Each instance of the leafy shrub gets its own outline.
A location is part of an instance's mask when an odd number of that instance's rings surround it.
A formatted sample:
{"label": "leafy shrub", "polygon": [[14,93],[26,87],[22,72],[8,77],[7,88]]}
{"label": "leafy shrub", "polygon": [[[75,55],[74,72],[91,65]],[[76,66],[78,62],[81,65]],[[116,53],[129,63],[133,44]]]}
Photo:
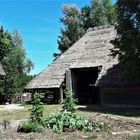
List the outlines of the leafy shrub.
{"label": "leafy shrub", "polygon": [[[107,130],[107,126],[109,126],[105,123],[98,122],[94,122],[90,120],[76,115],[76,113],[69,112],[67,111],[62,111],[64,112],[60,112],[54,113],[50,115],[46,118],[44,122],[44,126],[51,129],[55,132],[69,131],[73,131],[77,129],[77,130],[84,131],[91,131],[95,130],[98,131],[102,131],[104,128],[105,126]],[[108,128],[109,130],[109,127]]]}
{"label": "leafy shrub", "polygon": [[29,111],[31,111],[30,114],[30,118],[31,122],[39,124],[42,124],[43,116],[43,103],[41,101],[41,95],[39,93],[35,93],[34,95],[33,93],[32,104],[32,109]]}
{"label": "leafy shrub", "polygon": [[39,93],[35,93],[33,96],[32,101],[32,109],[30,111],[30,121],[27,122],[22,124],[23,125],[20,125],[17,131],[19,132],[23,132],[27,133],[32,132],[38,132],[42,131],[42,128],[39,126],[42,125],[43,119],[43,103],[41,102],[41,98]]}
{"label": "leafy shrub", "polygon": [[76,114],[76,110],[75,107],[77,100],[73,98],[73,95],[71,90],[66,89],[65,92],[66,99],[65,97],[64,103],[63,110],[59,112],[50,114],[44,121],[43,126],[51,129],[55,132],[69,131],[73,131],[77,129],[77,130],[84,131],[94,131],[92,130],[100,131],[105,130],[105,131],[109,129],[111,127],[108,124],[99,122],[94,122],[88,119],[81,117]]}
{"label": "leafy shrub", "polygon": [[27,123],[23,123],[23,124],[19,126],[17,131],[20,132],[30,133],[31,132],[41,132],[42,130],[42,129],[38,124],[30,122],[25,122]]}
{"label": "leafy shrub", "polygon": [[75,106],[77,103],[77,101],[73,96],[72,90],[68,89],[65,89],[65,96],[66,96],[64,100],[63,111],[77,112],[76,111]]}

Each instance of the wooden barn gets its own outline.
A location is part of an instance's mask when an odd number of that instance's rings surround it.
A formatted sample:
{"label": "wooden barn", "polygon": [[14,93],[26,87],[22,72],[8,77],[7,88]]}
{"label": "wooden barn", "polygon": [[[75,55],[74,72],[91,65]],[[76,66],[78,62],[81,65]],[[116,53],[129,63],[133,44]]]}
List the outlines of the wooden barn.
{"label": "wooden barn", "polygon": [[0,79],[5,77],[6,75],[3,69],[1,63],[0,65]]}
{"label": "wooden barn", "polygon": [[30,91],[35,90],[47,93],[47,94],[51,93],[54,97],[57,100],[61,103],[63,100],[63,91],[66,86],[72,87],[73,92],[78,99],[80,104],[91,104],[107,106],[116,106],[120,105],[131,106],[140,106],[140,79],[133,81],[131,81],[125,78],[123,70],[123,66],[118,62],[117,58],[113,59],[110,55],[110,49],[114,46],[109,42],[116,37],[116,32],[113,26],[103,26],[89,29],[81,39],[80,39],[64,53],[45,69],[34,78],[26,85],[25,89]]}

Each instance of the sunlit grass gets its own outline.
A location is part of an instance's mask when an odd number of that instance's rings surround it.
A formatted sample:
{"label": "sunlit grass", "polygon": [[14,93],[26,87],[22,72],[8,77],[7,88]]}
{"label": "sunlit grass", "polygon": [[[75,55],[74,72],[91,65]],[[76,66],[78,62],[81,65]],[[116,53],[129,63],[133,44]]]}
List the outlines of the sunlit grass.
{"label": "sunlit grass", "polygon": [[[31,110],[31,105],[26,105],[25,104],[24,109],[20,109],[16,110],[12,109],[13,110],[0,110],[0,120],[16,120],[25,119],[29,119],[30,110],[29,112],[30,108]],[[57,111],[61,109],[62,105],[44,105],[44,117],[55,111]]]}
{"label": "sunlit grass", "polygon": [[[122,108],[123,109],[108,108],[110,109],[106,108],[101,108],[90,106],[92,107],[77,109],[77,114],[81,116],[88,117],[96,114],[99,113],[111,114],[125,116],[140,117],[140,113],[139,109],[124,109]],[[0,120],[14,120],[29,119],[30,112],[29,110],[31,109],[31,105],[24,105],[24,109],[14,110],[0,110]],[[62,109],[62,105],[44,105],[44,117],[45,117],[50,114],[58,111]]]}
{"label": "sunlit grass", "polygon": [[[26,105],[25,104],[24,109],[14,110],[15,109],[11,110],[0,110],[0,120],[16,120],[25,119],[29,119],[30,110],[29,112],[30,108],[31,110],[31,105]],[[54,112],[56,112],[62,109],[62,105],[44,105],[44,117]],[[93,112],[81,111],[77,111],[78,115],[87,116],[89,116],[93,114]]]}
{"label": "sunlit grass", "polygon": [[28,107],[24,106],[26,107],[24,109],[16,110],[15,109],[9,110],[0,110],[0,120],[13,120],[28,119],[29,118],[29,114]]}

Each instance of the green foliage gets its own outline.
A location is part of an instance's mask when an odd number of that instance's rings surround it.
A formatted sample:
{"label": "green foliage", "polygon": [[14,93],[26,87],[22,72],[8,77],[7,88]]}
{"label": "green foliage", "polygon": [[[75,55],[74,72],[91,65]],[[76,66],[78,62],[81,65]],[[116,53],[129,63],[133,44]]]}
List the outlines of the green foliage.
{"label": "green foliage", "polygon": [[86,6],[88,5],[84,6],[85,7],[81,8],[81,23],[82,27],[86,30],[91,27],[95,27],[91,24],[93,24],[91,18],[91,13],[92,9],[91,6]]}
{"label": "green foliage", "polygon": [[73,97],[73,94],[71,90],[67,89],[65,91],[65,96],[63,108],[64,111],[69,111],[74,113],[75,112],[76,112],[75,106],[78,101]]}
{"label": "green foliage", "polygon": [[31,122],[35,123],[36,124],[42,124],[43,118],[43,111],[44,107],[43,109],[43,103],[41,101],[41,95],[39,93],[35,93],[33,94],[32,103],[32,109],[29,111],[31,111],[30,116]]}
{"label": "green foliage", "polygon": [[112,42],[114,46],[114,48],[110,51],[112,52],[112,56],[117,57],[119,58],[120,63],[123,63],[125,71],[126,77],[133,79],[137,79],[140,78],[140,37],[140,12],[139,7],[140,5],[140,1],[126,1],[118,0],[117,3],[117,12],[118,18],[117,16],[118,22],[117,26],[116,24],[117,36]]}
{"label": "green foliage", "polygon": [[5,79],[0,79],[0,95],[3,94],[4,94],[4,90],[3,86],[5,81],[3,80]]}
{"label": "green foliage", "polygon": [[74,112],[76,112],[75,107],[77,101],[73,98],[73,95],[71,90],[67,89],[65,91],[65,97],[66,95],[64,102],[63,110],[59,112],[50,114],[44,121],[44,126],[53,130],[53,131],[59,133],[57,132],[70,131],[78,130],[83,131],[92,131],[94,130],[99,131],[103,131],[101,130],[107,131],[109,130],[111,126],[109,124],[105,123],[98,122],[94,122],[88,119],[79,116]]}
{"label": "green foliage", "polygon": [[22,123],[24,124],[20,125],[17,131],[20,132],[28,133],[33,132],[41,132],[42,130],[42,129],[38,124],[31,122],[25,122],[27,123]]}
{"label": "green foliage", "polygon": [[100,122],[94,122],[88,119],[78,116],[74,113],[67,111],[62,111],[64,112],[59,112],[51,114],[46,118],[44,122],[44,126],[53,130],[53,131],[59,133],[57,132],[70,131],[78,130],[83,131],[94,131],[92,130],[99,131],[107,131],[112,127],[106,123]]}
{"label": "green foliage", "polygon": [[81,13],[82,26],[87,30],[90,27],[100,26],[103,25],[114,24],[116,21],[115,6],[113,5],[111,0],[91,0],[91,3],[88,7],[87,5],[82,8],[81,11],[82,15]]}
{"label": "green foliage", "polygon": [[64,5],[63,10],[62,8],[63,16],[64,17],[60,18],[60,22],[63,23],[64,27],[65,28],[61,29],[61,35],[59,36],[58,43],[58,47],[62,54],[64,52],[70,47],[80,38],[84,35],[85,32],[88,28],[103,25],[114,24],[116,21],[115,6],[113,5],[111,0],[91,0],[91,2],[89,6],[87,6],[87,5],[80,9],[79,10],[76,6],[70,5]]}
{"label": "green foliage", "polygon": [[130,140],[140,140],[140,135],[135,135],[137,136],[133,136],[128,139]]}
{"label": "green foliage", "polygon": [[13,45],[12,38],[11,34],[6,31],[4,31],[4,29],[1,25],[0,32],[0,62],[6,57],[7,57],[8,54],[11,49],[12,49]]}
{"label": "green foliage", "polygon": [[65,28],[63,29],[61,29],[61,36],[59,36],[58,43],[59,47],[58,47],[61,52],[64,52],[78,40],[85,32],[83,28],[81,26],[80,15],[80,11],[76,6],[72,5],[64,5],[62,11],[64,15],[61,19],[60,17],[60,22],[64,24]]}
{"label": "green foliage", "polygon": [[24,123],[21,125],[19,127],[17,131],[19,132],[23,132],[27,133],[32,132],[41,132],[42,130],[42,126],[41,128],[43,121],[43,108],[44,110],[43,105],[43,103],[41,101],[41,97],[39,93],[34,93],[32,99],[32,108],[30,110],[30,120],[28,122]]}
{"label": "green foliage", "polygon": [[3,27],[1,27],[0,34],[0,63],[2,63],[2,65],[6,73],[6,77],[5,80],[1,81],[0,84],[0,92],[1,94],[6,93],[14,94],[16,93],[20,93],[22,92],[24,87],[27,83],[28,81],[32,79],[32,76],[28,76],[28,74],[33,67],[32,61],[28,59],[27,60],[25,51],[23,47],[23,42],[21,37],[17,31],[15,30],[12,34],[6,31],[5,31]]}

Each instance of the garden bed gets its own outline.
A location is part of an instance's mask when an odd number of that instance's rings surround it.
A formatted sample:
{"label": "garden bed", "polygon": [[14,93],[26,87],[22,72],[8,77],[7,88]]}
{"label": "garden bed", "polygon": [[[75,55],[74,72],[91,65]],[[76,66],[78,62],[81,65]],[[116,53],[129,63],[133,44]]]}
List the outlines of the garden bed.
{"label": "garden bed", "polygon": [[0,139],[9,139],[13,140],[18,139],[24,139],[29,140],[27,139],[48,140],[64,140],[62,139],[71,140],[89,140],[93,139],[102,140],[127,140],[132,136],[140,134],[140,119],[138,118],[120,116],[107,114],[99,113],[93,113],[92,117],[90,114],[89,118],[93,120],[103,121],[108,122],[113,125],[113,128],[108,132],[84,132],[80,131],[68,132],[56,133],[51,131],[53,130],[45,129],[43,132],[39,133],[31,132],[33,133],[17,133],[16,129],[5,129],[4,131],[0,131]]}
{"label": "garden bed", "polygon": [[[130,137],[140,134],[140,114],[139,109],[132,109],[126,108],[128,109],[120,108],[104,108],[92,106],[81,106],[77,107],[77,114],[81,116],[84,116],[94,121],[102,121],[110,124],[113,126],[109,132],[101,131],[103,132],[94,132],[96,131],[90,132],[85,132],[74,130],[76,131],[68,131],[59,133],[51,132],[53,131],[46,128],[43,132],[39,133],[31,132],[33,133],[18,133],[17,130],[17,124],[16,127],[11,127],[9,124],[8,127],[7,127],[0,130],[0,139],[9,139],[13,140],[17,139],[28,140],[30,139],[41,140],[90,140],[94,139],[101,140],[129,140]],[[29,117],[29,111],[27,110],[31,109],[31,105],[27,105],[22,109],[17,110],[15,109],[0,110],[0,118],[1,122],[6,121],[11,123],[16,122],[19,120],[28,119]],[[62,107],[62,105],[44,105],[44,118],[52,112],[56,112],[59,111]]]}

